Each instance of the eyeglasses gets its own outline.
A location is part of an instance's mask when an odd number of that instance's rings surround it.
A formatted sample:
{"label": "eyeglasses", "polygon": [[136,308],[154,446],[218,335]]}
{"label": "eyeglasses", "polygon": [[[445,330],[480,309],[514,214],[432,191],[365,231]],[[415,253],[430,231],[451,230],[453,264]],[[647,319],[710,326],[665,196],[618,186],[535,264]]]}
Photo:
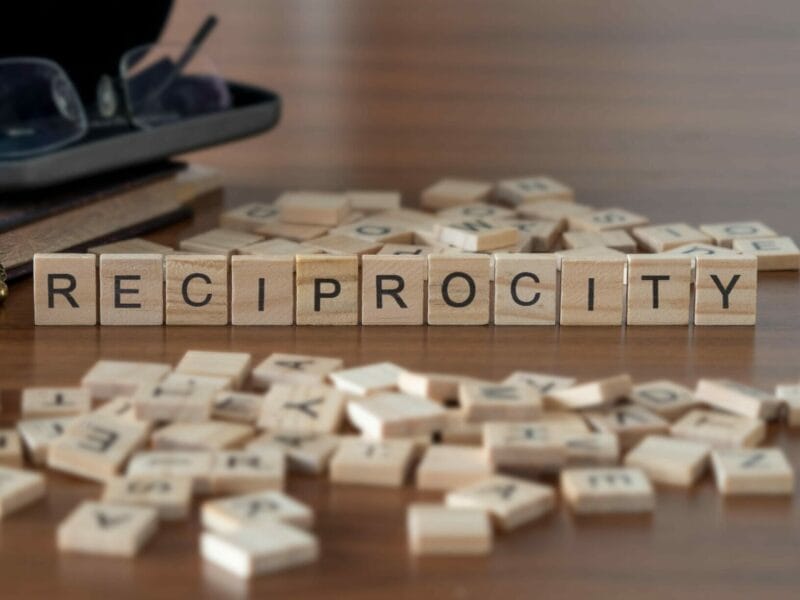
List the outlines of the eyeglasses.
{"label": "eyeglasses", "polygon": [[17,159],[43,154],[71,144],[88,136],[104,137],[122,130],[151,128],[230,108],[231,95],[225,80],[218,75],[212,62],[200,52],[200,48],[217,23],[216,17],[209,15],[187,45],[157,44],[142,46],[130,50],[121,57],[117,77],[104,75],[97,84],[95,104],[88,110],[72,81],[60,65],[46,58],[27,57],[0,59],[0,160]]}

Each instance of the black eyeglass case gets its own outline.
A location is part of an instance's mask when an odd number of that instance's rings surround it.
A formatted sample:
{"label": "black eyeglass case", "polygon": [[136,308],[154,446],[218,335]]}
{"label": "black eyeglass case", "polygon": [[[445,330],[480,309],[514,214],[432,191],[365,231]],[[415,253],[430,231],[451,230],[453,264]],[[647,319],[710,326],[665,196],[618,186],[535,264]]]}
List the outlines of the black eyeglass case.
{"label": "black eyeglass case", "polygon": [[[161,161],[169,157],[267,131],[276,125],[280,117],[281,101],[277,93],[252,85],[227,81],[233,102],[229,110],[212,113],[149,129],[116,131],[112,133],[94,132],[73,144],[45,154],[17,160],[0,160],[0,193],[43,188],[90,176]],[[94,105],[97,85],[102,75],[116,75],[120,57],[131,48],[157,42],[171,10],[173,0],[149,0],[145,2],[97,1],[65,2],[61,0],[28,0],[4,6],[4,31],[0,38],[0,57],[32,56],[49,58],[62,66],[74,83],[85,104]],[[205,16],[198,14],[198,26]]]}

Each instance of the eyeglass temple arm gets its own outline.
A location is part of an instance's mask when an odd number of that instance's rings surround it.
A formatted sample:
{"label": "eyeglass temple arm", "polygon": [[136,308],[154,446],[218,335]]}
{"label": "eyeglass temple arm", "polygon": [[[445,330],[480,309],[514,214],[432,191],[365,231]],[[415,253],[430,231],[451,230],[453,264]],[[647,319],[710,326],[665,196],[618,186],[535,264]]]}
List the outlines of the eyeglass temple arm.
{"label": "eyeglass temple arm", "polygon": [[175,67],[175,71],[179,73],[193,58],[218,23],[218,18],[214,15],[208,15],[190,41],[180,57],[176,62]]}

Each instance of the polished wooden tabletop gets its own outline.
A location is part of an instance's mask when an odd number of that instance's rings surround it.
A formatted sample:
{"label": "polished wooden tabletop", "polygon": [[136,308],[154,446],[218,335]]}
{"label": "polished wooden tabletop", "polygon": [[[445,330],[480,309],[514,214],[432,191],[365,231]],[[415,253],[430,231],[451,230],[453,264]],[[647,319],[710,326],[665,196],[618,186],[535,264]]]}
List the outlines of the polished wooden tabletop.
{"label": "polished wooden tabletop", "polygon": [[[210,9],[222,19],[208,48],[227,77],[272,87],[284,96],[284,119],[273,133],[188,157],[223,170],[227,205],[270,199],[285,188],[398,188],[412,205],[421,189],[443,175],[493,179],[544,172],[573,184],[582,203],[631,208],[659,221],[707,222],[756,219],[800,240],[800,36],[800,5],[792,0],[770,2],[620,1],[441,0],[422,2],[216,0],[178,3],[166,35],[183,40]],[[405,507],[411,499],[438,499],[435,494],[329,485],[322,479],[292,477],[287,489],[316,508],[323,558],[313,566],[242,583],[202,563],[197,553],[197,521],[165,525],[142,556],[130,561],[57,554],[54,527],[82,498],[97,497],[99,486],[52,474],[47,499],[0,524],[0,578],[3,597],[221,597],[260,593],[282,597],[533,597],[796,597],[800,588],[800,502],[789,500],[722,501],[709,478],[690,492],[658,489],[658,507],[652,518],[575,518],[564,511],[498,539],[489,558],[413,559],[405,543]],[[628,371],[638,382],[662,376],[691,385],[701,376],[726,376],[767,388],[800,378],[800,289],[797,272],[761,274],[756,328],[421,327],[263,328],[247,327],[33,328],[30,281],[15,284],[0,317],[0,387],[4,392],[4,422],[13,422],[16,390],[30,385],[73,384],[99,358],[177,361],[187,349],[248,350],[258,360],[275,351],[341,356],[350,365],[388,359],[409,368],[500,378],[519,368],[588,378]],[[201,209],[195,219],[150,236],[170,243],[215,223],[216,208]],[[774,430],[770,439],[785,446],[795,467],[800,467],[800,435]]]}

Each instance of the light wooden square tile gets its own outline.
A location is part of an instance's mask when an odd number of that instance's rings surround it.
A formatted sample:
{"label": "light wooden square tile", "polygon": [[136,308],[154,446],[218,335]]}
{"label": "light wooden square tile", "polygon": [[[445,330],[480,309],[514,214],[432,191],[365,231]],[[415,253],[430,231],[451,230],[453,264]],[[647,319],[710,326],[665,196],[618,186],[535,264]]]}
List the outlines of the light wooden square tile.
{"label": "light wooden square tile", "polygon": [[440,254],[428,256],[428,323],[432,325],[487,325],[490,319],[490,291],[491,261],[489,256],[472,254]]}
{"label": "light wooden square tile", "polygon": [[401,208],[402,196],[400,192],[396,190],[349,190],[345,192],[345,196],[349,199],[352,211],[359,211],[368,214],[378,213]]}
{"label": "light wooden square tile", "polygon": [[262,241],[265,237],[257,234],[222,228],[216,228],[198,234],[183,240],[178,244],[181,251],[203,254],[222,255],[228,257],[237,253],[241,249],[249,245]]}
{"label": "light wooden square tile", "polygon": [[614,256],[589,256],[583,257],[571,256],[563,258],[561,264],[561,288],[560,321],[561,325],[622,325],[624,317],[624,282],[626,263],[625,256],[620,254],[618,258]]}
{"label": "light wooden square tile", "polygon": [[13,468],[6,466],[0,466],[0,520],[17,511],[22,509],[45,496],[46,490],[45,479],[40,473]]}
{"label": "light wooden square tile", "polygon": [[150,507],[132,506],[121,506],[89,501],[84,501],[63,521],[59,524],[57,531],[57,544],[59,551],[126,557],[135,556],[154,535],[158,527],[158,518],[156,510]]}
{"label": "light wooden square tile", "polygon": [[350,235],[334,233],[330,233],[325,236],[308,240],[305,244],[315,249],[321,250],[327,254],[341,256],[354,256],[361,257],[364,255],[375,254],[382,248],[383,242],[367,240]]}
{"label": "light wooden square tile", "polygon": [[277,449],[262,447],[245,449],[220,451],[213,453],[213,459],[210,474],[211,487],[214,493],[221,494],[230,494],[272,489],[279,490],[283,489],[285,476],[285,457],[283,452]]}
{"label": "light wooden square tile", "polygon": [[188,518],[190,513],[193,490],[192,481],[188,478],[180,478],[143,475],[110,478],[106,483],[102,497],[103,503],[150,507],[157,511],[160,520],[182,520]]}
{"label": "light wooden square tile", "polygon": [[692,285],[692,261],[688,256],[653,254],[634,254],[628,256],[627,291],[627,325],[688,325],[690,321],[691,289]]}
{"label": "light wooden square tile", "polygon": [[462,412],[458,409],[448,409],[445,413],[445,423],[438,435],[438,440],[443,444],[457,445],[478,446],[482,445],[483,431],[483,423],[470,423],[465,420]]}
{"label": "light wooden square tile", "polygon": [[562,472],[560,479],[562,494],[575,514],[622,513],[635,513],[652,512],[655,507],[655,496],[651,483],[643,471],[633,468],[591,468],[587,469],[568,469]]}
{"label": "light wooden square tile", "polygon": [[206,529],[219,533],[228,533],[245,529],[256,528],[278,522],[284,523],[305,529],[310,529],[314,520],[314,513],[309,506],[279,491],[267,490],[203,502],[201,513],[201,522]]}
{"label": "light wooden square tile", "polygon": [[93,398],[104,400],[108,400],[118,396],[128,396],[134,393],[141,385],[159,382],[171,372],[172,365],[164,363],[105,360],[99,360],[85,373],[81,380],[82,387],[89,389]]}
{"label": "light wooden square tile", "polygon": [[0,429],[0,465],[12,467],[17,467],[21,466],[23,462],[22,445],[19,434],[13,429]]}
{"label": "light wooden square tile", "polygon": [[502,382],[505,384],[518,385],[526,385],[542,394],[546,394],[552,391],[568,388],[574,386],[576,382],[576,378],[526,371],[515,371]]}
{"label": "light wooden square tile", "polygon": [[[430,254],[442,252],[440,247],[420,244],[397,244],[391,243],[389,244],[384,244],[380,251],[375,255],[378,256],[390,255],[395,256],[419,256],[425,258]],[[427,280],[427,271],[424,276]],[[362,262],[363,265],[363,257]]]}
{"label": "light wooden square tile", "polygon": [[413,504],[408,507],[407,524],[410,552],[415,555],[436,555],[440,556],[481,555],[490,553],[492,548],[492,534],[490,521],[487,511],[481,508],[454,508],[433,504]]}
{"label": "light wooden square tile", "polygon": [[219,390],[214,386],[203,383],[196,383],[191,379],[184,381],[177,381],[173,375],[159,383],[144,385],[137,390],[131,397],[137,419],[148,421],[163,421],[196,422],[208,420],[211,416],[212,404],[216,395]]}
{"label": "light wooden square tile", "polygon": [[333,372],[328,375],[336,387],[349,394],[364,396],[378,392],[396,390],[398,379],[403,371],[401,367],[389,362],[381,362]]}
{"label": "light wooden square tile", "polygon": [[699,409],[695,409],[685,415],[671,426],[670,433],[675,436],[707,443],[717,448],[754,447],[761,443],[766,435],[766,428],[763,421],[742,416]]}
{"label": "light wooden square tile", "polygon": [[599,246],[605,246],[626,253],[631,253],[636,251],[637,243],[625,230],[611,230],[598,232],[594,231],[568,231],[563,233],[562,240],[563,246],[568,249],[572,249]]}
{"label": "light wooden square tile", "polygon": [[492,422],[484,424],[483,435],[483,446],[488,460],[495,468],[502,469],[512,468],[533,471],[551,471],[559,469],[566,461],[567,454],[563,431],[551,424],[534,421],[525,422]]}
{"label": "light wooden square tile", "polygon": [[514,254],[500,253],[494,255],[495,266],[494,307],[494,324],[499,325],[554,325],[557,319],[557,260],[554,254]]}
{"label": "light wooden square tile", "polygon": [[646,383],[634,385],[633,389],[629,397],[631,401],[646,408],[664,418],[670,420],[675,420],[693,408],[697,407],[698,403],[692,391],[684,386],[668,380],[655,380]]}
{"label": "light wooden square tile", "polygon": [[211,478],[214,459],[214,453],[207,451],[150,451],[138,451],[131,457],[126,470],[126,477],[148,477],[172,480],[183,479],[191,482],[193,492],[205,494],[212,492]]}
{"label": "light wooden square tile", "polygon": [[340,235],[361,240],[367,243],[364,248],[372,248],[376,244],[384,244],[388,243],[405,244],[413,243],[414,235],[412,228],[408,224],[395,222],[390,218],[379,215],[375,215],[350,224],[337,227],[329,232],[334,235]]}
{"label": "light wooden square tile", "polygon": [[569,388],[551,390],[545,395],[546,404],[559,409],[576,410],[604,407],[612,404],[617,401],[628,397],[632,390],[632,380],[628,374],[621,374],[573,386]]}
{"label": "light wooden square tile", "polygon": [[620,452],[620,445],[618,435],[614,433],[597,432],[581,433],[564,433],[562,441],[566,449],[566,465],[571,467],[606,466],[614,466],[619,462]]}
{"label": "light wooden square tile", "polygon": [[574,201],[574,191],[567,185],[548,176],[539,175],[499,180],[493,191],[493,196],[498,200],[512,206],[537,203],[545,201],[555,201],[567,203]]}
{"label": "light wooden square tile", "polygon": [[346,398],[344,392],[323,384],[279,384],[272,386],[263,401],[258,423],[259,427],[271,432],[296,433],[332,433],[338,431],[341,426],[344,414]]}
{"label": "light wooden square tile", "polygon": [[516,252],[551,252],[557,245],[563,229],[563,223],[557,220],[499,217],[497,221],[506,226],[514,227],[520,233]]}
{"label": "light wooden square tile", "polygon": [[164,321],[164,257],[160,254],[104,254],[99,256],[99,291],[100,325],[162,325]]}
{"label": "light wooden square tile", "polygon": [[220,226],[229,230],[236,230],[251,233],[255,232],[261,225],[272,223],[278,220],[279,213],[279,209],[277,205],[273,203],[261,202],[252,202],[237,207],[224,212],[220,217]]}
{"label": "light wooden square tile", "polygon": [[74,421],[76,417],[59,417],[55,418],[22,420],[17,423],[17,430],[24,445],[27,456],[34,465],[41,465],[45,464],[49,447],[52,442],[63,435],[69,425]]}
{"label": "light wooden square tile", "polygon": [[34,387],[22,390],[20,411],[23,418],[41,418],[65,416],[72,416],[89,412],[91,408],[91,397],[89,391],[83,388]]}
{"label": "light wooden square tile", "polygon": [[738,257],[708,256],[696,256],[695,303],[695,314],[694,321],[696,325],[754,325],[756,321],[757,279],[757,262],[754,256],[742,255]]}
{"label": "light wooden square tile", "polygon": [[713,240],[710,236],[695,228],[685,223],[670,223],[633,228],[632,232],[633,236],[647,251],[659,253],[668,251],[689,244],[712,244]]}
{"label": "light wooden square tile", "polygon": [[636,405],[622,405],[603,412],[591,412],[586,414],[586,418],[595,430],[617,435],[622,449],[626,450],[634,446],[643,438],[652,434],[667,434],[669,427],[669,422],[644,407]]}
{"label": "light wooden square tile", "polygon": [[780,405],[774,394],[727,379],[699,379],[694,394],[697,401],[726,412],[732,413],[754,419],[773,419],[777,417]]}
{"label": "light wooden square tile", "polygon": [[302,255],[297,257],[296,264],[296,324],[301,325],[357,325],[359,316],[359,261],[357,256]]}
{"label": "light wooden square tile", "polygon": [[429,398],[438,402],[457,401],[459,394],[459,386],[463,383],[481,383],[482,381],[467,376],[445,373],[415,372],[403,370],[398,377],[397,386],[403,393]]}
{"label": "light wooden square tile", "polygon": [[462,383],[459,389],[459,402],[467,422],[530,420],[538,417],[542,411],[542,401],[540,393],[529,386],[505,384]]}
{"label": "light wooden square tile", "polygon": [[451,178],[447,178],[439,181],[422,191],[420,195],[420,207],[436,211],[461,205],[472,204],[488,199],[492,186],[488,182]]}
{"label": "light wooden square tile", "polygon": [[441,405],[427,398],[400,393],[384,392],[364,398],[350,400],[347,405],[347,414],[350,422],[365,438],[382,439],[388,437],[409,437],[432,433],[444,427],[445,412]]}
{"label": "light wooden square tile", "polygon": [[543,219],[556,221],[560,223],[563,229],[567,223],[567,219],[572,216],[582,215],[586,215],[593,212],[595,208],[587,205],[574,202],[566,202],[559,200],[543,200],[538,202],[522,204],[516,207],[518,215],[523,218],[534,219]]}
{"label": "light wooden square tile", "polygon": [[263,398],[262,394],[247,392],[240,392],[223,390],[217,393],[213,401],[211,418],[230,422],[248,424],[254,424],[257,420],[260,413]]}
{"label": "light wooden square tile", "polygon": [[280,218],[282,222],[307,225],[336,226],[344,221],[351,209],[349,200],[344,194],[309,191],[307,192],[291,192],[283,194],[278,200],[280,211]]}
{"label": "light wooden square tile", "polygon": [[33,289],[34,321],[35,325],[96,325],[98,317],[98,297],[96,268],[97,258],[94,254],[39,254],[33,256]]}
{"label": "light wooden square tile", "polygon": [[295,261],[294,255],[273,256],[250,255],[252,256],[232,256],[231,261],[231,325],[290,325],[294,323],[294,297],[295,283],[294,279]]}
{"label": "light wooden square tile", "polygon": [[434,232],[438,241],[442,243],[454,246],[462,250],[476,252],[506,247],[518,243],[519,235],[517,228],[502,225],[500,222],[482,218],[470,219],[445,221],[435,226]]}
{"label": "light wooden square tile", "polygon": [[136,237],[91,247],[86,251],[97,255],[106,254],[157,254],[164,255],[176,252],[174,248],[145,239]]}
{"label": "light wooden square tile", "polygon": [[796,271],[800,269],[800,251],[791,237],[774,237],[748,240],[737,239],[732,242],[732,249],[744,254],[757,256],[758,271],[781,271],[785,270]]}
{"label": "light wooden square tile", "polygon": [[254,384],[264,387],[268,387],[275,383],[286,383],[307,384],[322,383],[327,377],[331,373],[342,368],[344,362],[339,358],[281,353],[273,353],[253,369],[251,376]]}
{"label": "light wooden square tile", "polygon": [[795,427],[800,426],[800,383],[796,384],[780,384],[775,387],[775,397],[786,406],[786,420],[789,427]]}
{"label": "light wooden square tile", "polygon": [[164,388],[173,389],[178,389],[191,386],[200,387],[206,387],[211,389],[215,392],[232,389],[232,384],[231,379],[227,377],[220,377],[173,372],[163,379],[161,383]]}
{"label": "light wooden square tile", "polygon": [[303,243],[281,238],[273,238],[244,247],[240,250],[238,255],[234,255],[231,262],[234,263],[233,259],[242,256],[259,256],[275,258],[291,258],[292,268],[294,271],[294,258],[300,254],[318,254],[324,251],[314,248]]}
{"label": "light wooden square tile", "polygon": [[606,231],[618,229],[626,229],[628,230],[649,224],[649,219],[644,216],[622,208],[615,207],[606,209],[596,210],[592,212],[569,216],[568,221],[570,229],[594,231]]}
{"label": "light wooden square tile", "polygon": [[439,210],[436,215],[440,221],[458,220],[487,219],[492,219],[506,217],[514,218],[516,214],[514,210],[497,205],[484,202],[475,202],[477,203],[455,206],[450,208]]}
{"label": "light wooden square tile", "polygon": [[361,321],[363,325],[420,325],[424,324],[425,294],[425,285],[427,266],[427,260],[421,256],[374,255],[362,257],[362,276]]}
{"label": "light wooden square tile", "polygon": [[794,491],[794,472],[782,449],[778,448],[762,448],[758,449],[717,449],[710,453],[718,490],[725,495],[792,495]]}
{"label": "light wooden square tile", "polygon": [[221,352],[194,350],[187,350],[175,369],[176,373],[224,378],[229,379],[233,388],[239,388],[245,383],[251,368],[252,357],[249,353],[239,352]]}
{"label": "light wooden square tile", "polygon": [[136,421],[135,408],[131,399],[127,397],[121,396],[106,402],[97,408],[91,411],[91,414],[131,420]]}
{"label": "light wooden square tile", "polygon": [[166,258],[166,290],[165,295],[166,325],[224,325],[228,323],[228,258],[224,255],[199,254],[195,255],[171,255]]}
{"label": "light wooden square tile", "polygon": [[642,440],[636,447],[629,452],[625,458],[625,466],[642,469],[653,482],[684,487],[688,487],[694,484],[704,473],[707,467],[710,450],[710,446],[704,443],[659,435],[651,435]]}
{"label": "light wooden square tile", "polygon": [[209,421],[196,423],[171,423],[155,431],[151,437],[151,443],[154,449],[168,450],[172,449],[189,450],[219,450],[237,447],[253,436],[254,430],[251,426],[242,424],[216,421]]}
{"label": "light wooden square tile", "polygon": [[329,226],[297,224],[278,221],[274,222],[266,223],[258,227],[256,233],[266,236],[268,238],[282,238],[297,242],[303,242],[323,236],[328,232]]}
{"label": "light wooden square tile", "polygon": [[414,455],[414,443],[407,440],[366,440],[355,438],[342,438],[330,462],[330,480],[335,483],[343,483],[398,487],[403,485]]}
{"label": "light wooden square tile", "polygon": [[340,438],[334,435],[311,433],[267,433],[253,440],[247,447],[252,448],[260,446],[266,446],[278,448],[284,452],[288,461],[289,470],[294,472],[319,475],[326,471],[331,458],[338,447]]}
{"label": "light wooden square tile", "polygon": [[713,238],[715,244],[725,247],[731,248],[734,240],[739,239],[751,239],[777,237],[778,233],[763,223],[756,221],[750,222],[731,222],[700,225],[700,230],[706,234]]}

